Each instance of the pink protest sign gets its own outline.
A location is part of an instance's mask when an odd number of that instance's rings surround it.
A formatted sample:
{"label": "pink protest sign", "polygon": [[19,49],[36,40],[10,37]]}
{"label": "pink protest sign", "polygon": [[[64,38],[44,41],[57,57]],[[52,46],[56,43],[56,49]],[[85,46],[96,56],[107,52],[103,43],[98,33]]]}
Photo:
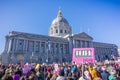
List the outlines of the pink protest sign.
{"label": "pink protest sign", "polygon": [[75,48],[73,49],[72,62],[80,63],[85,62],[90,63],[94,63],[95,59],[93,58],[95,57],[94,54],[94,48]]}

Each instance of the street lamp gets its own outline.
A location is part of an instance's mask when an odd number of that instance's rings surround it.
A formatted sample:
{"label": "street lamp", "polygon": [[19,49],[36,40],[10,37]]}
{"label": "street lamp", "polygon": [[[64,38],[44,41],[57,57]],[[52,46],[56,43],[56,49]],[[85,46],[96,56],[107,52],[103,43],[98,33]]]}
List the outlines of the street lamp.
{"label": "street lamp", "polygon": [[32,64],[33,57],[31,55],[30,60]]}
{"label": "street lamp", "polygon": [[61,62],[63,62],[63,46],[62,45],[60,46],[61,50]]}
{"label": "street lamp", "polygon": [[33,58],[33,51],[32,54],[30,57],[31,62],[32,64]]}
{"label": "street lamp", "polygon": [[12,56],[10,56],[10,63],[12,63]]}
{"label": "street lamp", "polygon": [[48,58],[50,49],[50,42],[48,38],[47,43],[47,49],[48,47],[47,52],[47,56],[46,63],[49,63],[49,56]]}

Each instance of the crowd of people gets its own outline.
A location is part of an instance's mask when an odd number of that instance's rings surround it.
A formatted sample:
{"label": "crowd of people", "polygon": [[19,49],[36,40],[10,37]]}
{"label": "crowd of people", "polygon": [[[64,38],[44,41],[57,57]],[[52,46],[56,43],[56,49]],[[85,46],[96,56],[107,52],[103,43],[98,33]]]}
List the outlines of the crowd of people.
{"label": "crowd of people", "polygon": [[120,64],[118,63],[109,63],[101,62],[97,62],[95,63],[82,63],[84,64],[78,63],[80,64],[74,63],[60,63],[46,64],[42,63],[44,64],[27,64],[29,63],[23,64],[3,64],[5,65],[1,64],[0,67],[0,80],[120,80]]}

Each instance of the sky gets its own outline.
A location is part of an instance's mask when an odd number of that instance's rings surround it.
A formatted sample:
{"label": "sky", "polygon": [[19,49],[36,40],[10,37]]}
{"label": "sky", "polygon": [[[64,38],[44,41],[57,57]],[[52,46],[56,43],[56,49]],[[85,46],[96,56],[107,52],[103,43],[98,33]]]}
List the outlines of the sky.
{"label": "sky", "polygon": [[0,52],[1,54],[4,50],[5,44],[5,36],[9,34],[9,32],[14,31],[24,32],[29,33],[40,34],[44,35],[48,35],[48,30],[53,20],[56,18],[59,8],[61,9],[63,16],[63,17],[67,19],[69,23],[72,27],[72,33],[75,34],[82,32],[85,32],[92,37],[93,37],[94,40],[92,41],[99,42],[116,44],[119,48],[120,46],[120,2],[119,0],[0,0],[0,46]]}

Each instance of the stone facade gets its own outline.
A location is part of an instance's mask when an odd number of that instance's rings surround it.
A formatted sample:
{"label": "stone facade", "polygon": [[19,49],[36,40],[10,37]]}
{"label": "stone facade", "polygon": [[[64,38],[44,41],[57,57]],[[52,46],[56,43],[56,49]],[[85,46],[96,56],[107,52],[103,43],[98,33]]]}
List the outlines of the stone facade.
{"label": "stone facade", "polygon": [[95,50],[95,54],[98,54],[96,55],[95,55],[95,59],[98,61],[103,61],[107,59],[109,59],[110,60],[114,54],[114,56],[119,56],[118,53],[117,49],[119,48],[114,44],[103,43],[97,42],[93,42],[93,46]]}
{"label": "stone facade", "polygon": [[69,51],[68,48],[69,50],[68,40],[63,38],[56,37],[52,37],[40,35],[31,34],[19,32],[12,31],[12,32],[8,33],[10,34],[6,36],[6,42],[7,40],[5,47],[4,54],[8,54],[9,55],[8,59],[12,58],[12,62],[15,63],[20,62],[18,61],[23,61],[23,60],[27,62],[46,62],[46,58],[47,59],[49,60],[49,63],[54,62],[52,61],[58,62],[58,61],[62,62],[63,60],[67,61],[71,61],[63,58],[66,56],[68,56]]}
{"label": "stone facade", "polygon": [[120,48],[118,48],[118,54],[120,57]]}
{"label": "stone facade", "polygon": [[[6,40],[4,52],[2,54],[2,62],[5,63],[17,63],[21,61],[29,62],[35,62],[40,63],[45,62],[49,63],[56,62],[70,62],[72,58],[72,52],[73,48],[89,48],[94,47],[95,49],[95,59],[98,61],[102,61],[106,59],[110,59],[112,54],[113,55],[118,56],[117,47],[115,44],[111,44],[95,42],[94,43],[93,38],[84,32],[83,32],[76,34],[72,35],[72,31],[71,27],[68,22],[64,17],[63,19],[62,13],[63,12],[59,11],[57,16],[58,17],[54,19],[49,29],[49,36],[43,35],[33,34],[21,32],[14,31],[10,32],[6,37]],[[101,56],[101,54],[106,54],[103,56]]]}

